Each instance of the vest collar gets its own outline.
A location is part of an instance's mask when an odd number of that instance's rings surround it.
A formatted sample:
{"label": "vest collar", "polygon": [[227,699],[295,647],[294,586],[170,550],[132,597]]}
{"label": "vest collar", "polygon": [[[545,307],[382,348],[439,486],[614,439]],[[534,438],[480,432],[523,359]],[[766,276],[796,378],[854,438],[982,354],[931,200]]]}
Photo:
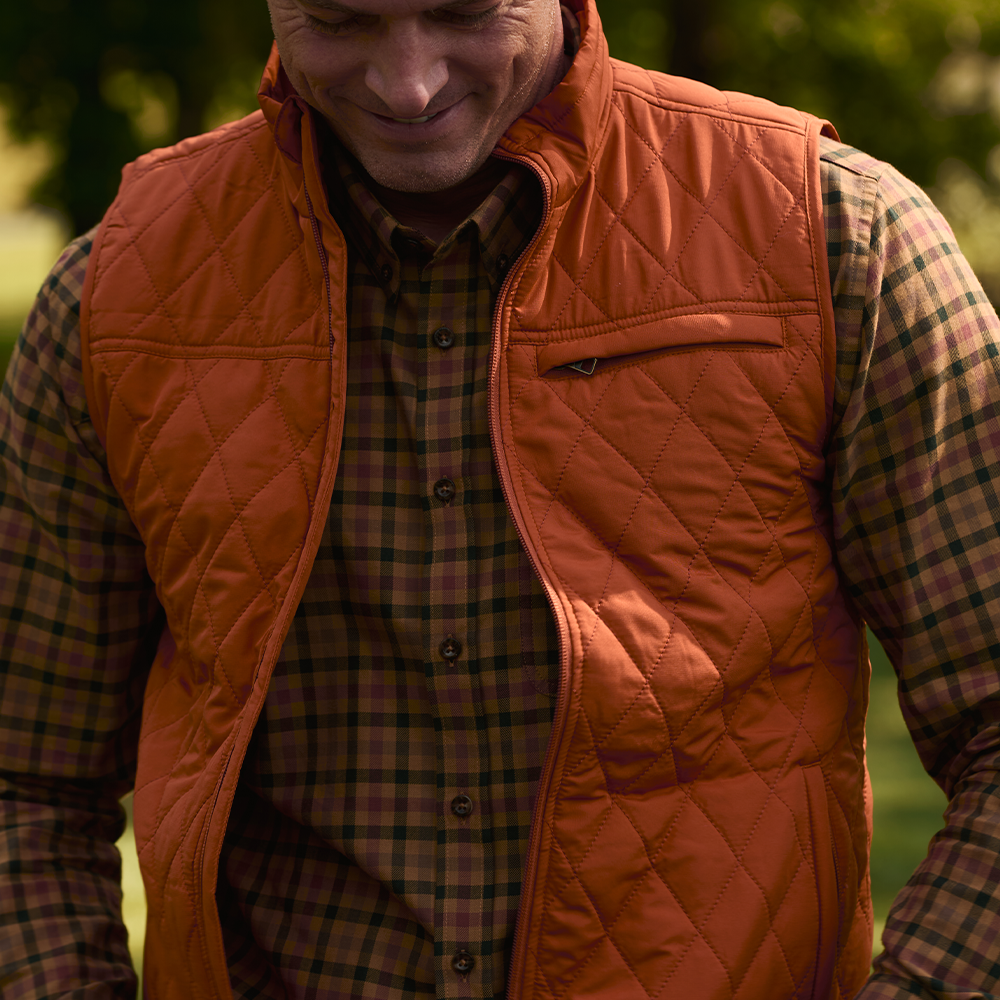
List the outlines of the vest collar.
{"label": "vest collar", "polygon": [[581,32],[580,48],[567,74],[551,93],[516,121],[498,143],[498,149],[531,160],[549,181],[552,204],[557,206],[569,200],[584,179],[601,144],[609,119],[613,79],[608,47],[594,0],[561,0],[578,16]]}

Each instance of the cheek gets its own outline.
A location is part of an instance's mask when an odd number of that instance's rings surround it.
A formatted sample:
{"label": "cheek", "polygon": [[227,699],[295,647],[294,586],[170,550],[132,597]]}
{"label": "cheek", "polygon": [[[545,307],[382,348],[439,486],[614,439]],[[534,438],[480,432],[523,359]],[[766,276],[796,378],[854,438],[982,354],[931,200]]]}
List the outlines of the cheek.
{"label": "cheek", "polygon": [[330,40],[305,27],[295,25],[276,35],[283,67],[297,92],[306,99],[336,85],[349,74],[350,54],[344,45],[331,45]]}
{"label": "cheek", "polygon": [[542,56],[534,51],[519,37],[502,36],[487,41],[463,52],[456,62],[467,79],[474,81],[483,89],[491,93],[496,103],[506,105],[519,100],[521,94],[532,88],[540,73],[538,66]]}

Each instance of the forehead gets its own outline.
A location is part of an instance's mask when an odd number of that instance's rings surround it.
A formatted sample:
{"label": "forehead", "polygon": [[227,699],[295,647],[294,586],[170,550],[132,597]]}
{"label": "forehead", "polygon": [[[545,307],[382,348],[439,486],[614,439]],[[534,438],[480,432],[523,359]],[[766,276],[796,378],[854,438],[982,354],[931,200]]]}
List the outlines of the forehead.
{"label": "forehead", "polygon": [[482,9],[491,7],[524,6],[532,0],[291,0],[298,6],[309,9],[348,14],[362,14],[373,16],[402,17],[440,9],[459,10],[466,8]]}

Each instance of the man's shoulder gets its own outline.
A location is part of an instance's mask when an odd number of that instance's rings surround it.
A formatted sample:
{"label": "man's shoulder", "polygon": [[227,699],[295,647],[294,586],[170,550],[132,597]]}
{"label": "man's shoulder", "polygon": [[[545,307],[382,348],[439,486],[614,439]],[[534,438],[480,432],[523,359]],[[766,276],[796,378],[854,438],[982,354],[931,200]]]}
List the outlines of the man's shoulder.
{"label": "man's shoulder", "polygon": [[126,167],[126,176],[131,179],[153,171],[161,170],[181,162],[206,158],[216,158],[249,142],[260,140],[271,141],[270,131],[262,112],[258,110],[239,120],[227,123],[207,132],[186,138],[170,146],[153,149],[138,158]]}
{"label": "man's shoulder", "polygon": [[955,239],[925,191],[891,164],[842,142],[821,135],[819,147],[821,177],[824,191],[824,200],[828,214],[837,206],[851,205],[856,215],[874,225],[877,214],[885,224],[891,220],[917,219],[946,235],[949,240]]}
{"label": "man's shoulder", "polygon": [[731,91],[723,91],[696,80],[646,69],[617,59],[611,59],[615,93],[625,99],[632,98],[669,110],[752,122],[800,131],[812,117],[794,108],[781,105],[753,95]]}
{"label": "man's shoulder", "polygon": [[265,194],[274,189],[274,158],[279,155],[270,126],[260,111],[206,133],[184,139],[171,146],[152,150],[123,168],[119,191],[102,222],[93,247],[94,263],[116,257],[155,230],[152,246],[157,254],[171,254],[184,245],[206,245],[215,241],[221,233],[232,233]]}
{"label": "man's shoulder", "polygon": [[889,170],[895,172],[891,165],[843,142],[824,136],[820,138],[820,161],[833,172],[846,171],[858,177],[878,183]]}

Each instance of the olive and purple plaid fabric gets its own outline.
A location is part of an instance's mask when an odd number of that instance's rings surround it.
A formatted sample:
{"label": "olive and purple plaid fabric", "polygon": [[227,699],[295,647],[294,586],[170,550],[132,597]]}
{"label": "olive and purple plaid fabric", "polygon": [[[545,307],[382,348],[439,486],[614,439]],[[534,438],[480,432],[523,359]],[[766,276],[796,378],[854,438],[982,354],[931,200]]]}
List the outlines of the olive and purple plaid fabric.
{"label": "olive and purple plaid fabric", "polygon": [[[329,521],[306,593],[290,631],[243,772],[222,855],[218,895],[235,997],[312,998],[502,997],[535,785],[542,765],[554,701],[558,654],[551,616],[504,506],[492,462],[485,403],[492,307],[505,273],[538,226],[542,198],[532,175],[511,167],[479,209],[438,247],[396,223],[368,192],[350,160],[334,152],[327,169],[331,201],[350,246],[348,401],[343,451]],[[1000,589],[997,497],[1000,326],[942,219],[919,190],[885,165],[824,139],[822,177],[838,343],[836,431],[830,447],[831,505],[845,585],[897,664],[906,714],[926,765],[953,796],[946,827],[894,908],[866,999],[989,994],[1000,981],[1000,784],[996,776]],[[83,236],[59,260],[29,317],[3,391],[0,636],[0,788],[6,827],[0,852],[0,991],[11,998],[55,996],[87,983],[104,983],[103,996],[129,996],[133,981],[117,913],[117,801],[132,779],[143,679],[162,618],[145,573],[141,545],[107,478],[81,386],[78,305],[91,239]],[[475,964],[459,975],[452,960],[464,951]]]}

